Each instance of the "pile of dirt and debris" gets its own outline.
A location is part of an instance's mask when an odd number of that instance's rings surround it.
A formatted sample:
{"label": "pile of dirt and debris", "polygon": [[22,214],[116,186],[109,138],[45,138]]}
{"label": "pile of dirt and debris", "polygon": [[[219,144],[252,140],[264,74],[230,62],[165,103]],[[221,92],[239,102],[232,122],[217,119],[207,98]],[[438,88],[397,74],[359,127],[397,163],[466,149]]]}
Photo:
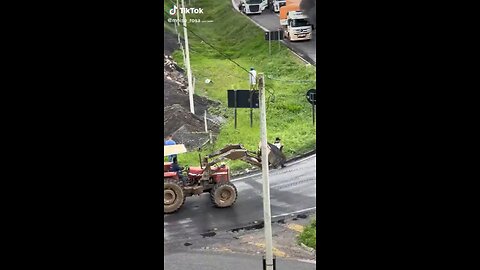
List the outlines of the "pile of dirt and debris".
{"label": "pile of dirt and debris", "polygon": [[[182,143],[189,149],[194,149],[199,147],[209,140],[209,133],[205,131],[204,114],[209,108],[219,106],[219,103],[200,96],[194,95],[194,106],[195,114],[190,113],[190,105],[188,93],[188,82],[184,70],[175,63],[171,56],[167,53],[175,48],[170,48],[164,52],[164,136],[173,134],[175,142]],[[221,116],[212,115],[207,112],[207,124],[208,128],[214,135],[219,132],[220,125],[224,120]]]}
{"label": "pile of dirt and debris", "polygon": [[[193,114],[186,108],[178,104],[172,104],[174,105],[164,107],[164,135],[172,134],[177,142],[185,144],[186,147],[191,149],[200,147],[209,140],[209,133],[205,133],[205,124],[203,118]],[[218,133],[219,129],[218,125],[213,124],[212,122],[207,120],[208,128],[213,134]]]}

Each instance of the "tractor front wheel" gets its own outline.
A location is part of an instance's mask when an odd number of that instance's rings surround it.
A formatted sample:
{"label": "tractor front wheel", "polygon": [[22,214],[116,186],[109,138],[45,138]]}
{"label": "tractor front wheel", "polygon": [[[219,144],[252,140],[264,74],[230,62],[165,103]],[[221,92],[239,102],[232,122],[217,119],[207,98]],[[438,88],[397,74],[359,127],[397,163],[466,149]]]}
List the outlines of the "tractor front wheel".
{"label": "tractor front wheel", "polygon": [[176,181],[174,180],[164,180],[164,212],[165,214],[172,213],[176,211],[181,208],[185,201],[185,197],[182,186]]}
{"label": "tractor front wheel", "polygon": [[210,197],[212,202],[216,207],[223,208],[232,206],[235,202],[237,198],[237,190],[234,184],[230,182],[223,182],[221,183],[216,184],[210,192]]}

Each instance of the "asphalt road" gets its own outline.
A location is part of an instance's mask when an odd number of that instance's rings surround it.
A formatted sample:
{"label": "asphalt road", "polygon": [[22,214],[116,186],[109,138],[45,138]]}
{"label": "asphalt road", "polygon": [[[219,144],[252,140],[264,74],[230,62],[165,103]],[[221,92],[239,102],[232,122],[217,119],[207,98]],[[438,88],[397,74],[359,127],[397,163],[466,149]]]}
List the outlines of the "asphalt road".
{"label": "asphalt road", "polygon": [[[312,34],[312,40],[308,41],[299,41],[291,42],[285,39],[283,43],[313,65],[316,65],[316,30],[314,30]],[[248,17],[260,25],[264,28],[270,31],[275,31],[280,29],[279,17],[278,13],[274,13],[267,8],[259,15],[249,15]],[[238,10],[239,0],[232,0],[235,4],[235,9]]]}
{"label": "asphalt road", "polygon": [[[262,179],[261,175],[254,175],[232,179],[238,190],[238,197],[236,202],[231,208],[216,208],[212,206],[208,193],[197,196],[188,197],[184,205],[178,212],[164,216],[164,243],[175,242],[202,236],[202,234],[213,231],[226,231],[252,225],[257,221],[263,221]],[[270,171],[270,190],[272,219],[279,219],[284,215],[314,209],[316,205],[316,154],[304,159],[292,162],[282,169],[275,169]]]}
{"label": "asphalt road", "polygon": [[[187,269],[204,270],[242,270],[246,269],[259,270],[263,269],[262,264],[262,256],[253,256],[234,254],[223,254],[219,255],[191,252],[186,253],[177,253],[164,256],[164,269],[173,270],[183,270]],[[292,260],[278,258],[276,264],[276,270],[289,270],[293,269],[298,270],[312,270],[316,269],[316,264],[314,264]]]}

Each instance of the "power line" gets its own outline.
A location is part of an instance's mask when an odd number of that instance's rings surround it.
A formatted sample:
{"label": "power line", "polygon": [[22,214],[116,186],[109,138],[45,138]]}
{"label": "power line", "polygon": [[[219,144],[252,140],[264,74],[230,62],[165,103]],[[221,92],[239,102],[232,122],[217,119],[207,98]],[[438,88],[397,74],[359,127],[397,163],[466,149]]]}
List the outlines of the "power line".
{"label": "power line", "polygon": [[[227,59],[236,65],[249,74],[251,73],[245,68],[230,58],[222,52],[216,48],[204,39],[187,27],[183,25],[181,26],[187,29],[187,31],[188,31],[201,40],[206,44],[215,50]],[[164,12],[168,17],[169,15],[165,10]]]}
{"label": "power line", "polygon": [[[198,38],[210,47],[212,48],[223,56],[228,60],[233,63],[240,68],[250,75],[251,73],[245,68],[230,58],[218,49],[216,48],[200,36],[187,27],[183,25],[180,26],[184,27],[188,31]],[[273,97],[273,101],[275,98],[275,94],[266,87],[265,86],[265,90]],[[240,79],[244,79],[234,75],[230,75]],[[164,12],[167,16],[168,17],[169,15],[165,10]],[[268,88],[270,88],[274,91],[276,90],[271,87]],[[267,99],[270,100],[270,97]],[[172,3],[174,2],[172,1],[171,1]]]}
{"label": "power line", "polygon": [[[216,51],[226,58],[226,59],[230,61],[236,65],[249,74],[251,73],[245,68],[233,60],[223,53],[197,34],[187,27],[183,25],[181,25],[181,26],[185,28],[190,32]],[[284,82],[293,83],[316,83],[316,79],[315,81],[311,80],[285,80],[274,78],[268,75],[266,75],[267,78],[272,80]],[[169,15],[165,10],[164,12],[167,16]],[[173,4],[176,4],[171,0],[169,1]],[[177,24],[180,25],[179,23]],[[236,77],[239,78],[241,77]]]}

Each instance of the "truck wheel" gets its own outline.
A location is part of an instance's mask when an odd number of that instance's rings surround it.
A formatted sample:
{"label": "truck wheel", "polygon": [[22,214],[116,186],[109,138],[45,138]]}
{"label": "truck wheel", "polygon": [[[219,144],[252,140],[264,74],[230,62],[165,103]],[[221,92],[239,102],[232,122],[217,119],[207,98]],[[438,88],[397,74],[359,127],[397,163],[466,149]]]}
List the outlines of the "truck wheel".
{"label": "truck wheel", "polygon": [[185,201],[185,196],[181,184],[174,180],[164,180],[164,214],[171,213],[172,213],[176,211],[181,208]]}
{"label": "truck wheel", "polygon": [[221,208],[228,207],[232,206],[235,202],[237,198],[237,190],[233,183],[229,182],[222,182],[224,183],[219,183],[214,186],[210,193],[210,198],[213,204],[217,207]]}

